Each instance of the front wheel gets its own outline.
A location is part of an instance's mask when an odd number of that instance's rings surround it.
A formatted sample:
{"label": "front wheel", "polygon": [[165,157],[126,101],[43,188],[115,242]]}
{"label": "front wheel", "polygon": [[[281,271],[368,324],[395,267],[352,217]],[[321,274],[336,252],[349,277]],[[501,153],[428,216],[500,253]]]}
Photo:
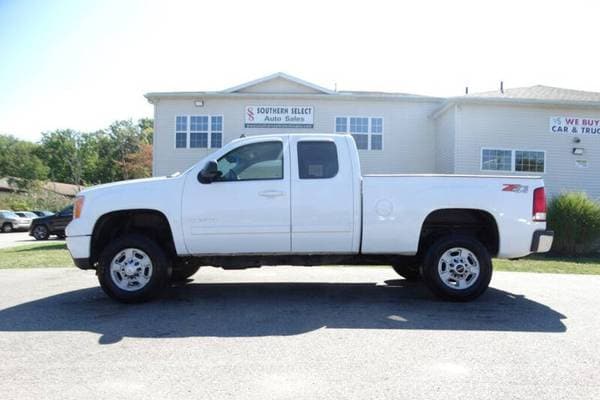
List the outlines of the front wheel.
{"label": "front wheel", "polygon": [[35,226],[32,233],[35,239],[38,240],[47,240],[50,236],[48,228],[44,225],[38,225],[36,226]]}
{"label": "front wheel", "polygon": [[106,294],[116,300],[127,303],[131,303],[147,301],[159,296],[170,280],[171,270],[171,262],[161,247],[149,238],[135,234],[129,234],[116,239],[103,250],[99,258],[97,273],[100,285]]}
{"label": "front wheel", "polygon": [[488,288],[492,275],[492,262],[488,251],[477,239],[468,236],[449,235],[434,242],[426,254],[423,267],[423,277],[426,284],[435,295],[445,299],[457,301],[470,301],[480,296]]}
{"label": "front wheel", "polygon": [[5,223],[2,227],[2,232],[7,233],[9,233],[13,231],[13,227],[11,223]]}

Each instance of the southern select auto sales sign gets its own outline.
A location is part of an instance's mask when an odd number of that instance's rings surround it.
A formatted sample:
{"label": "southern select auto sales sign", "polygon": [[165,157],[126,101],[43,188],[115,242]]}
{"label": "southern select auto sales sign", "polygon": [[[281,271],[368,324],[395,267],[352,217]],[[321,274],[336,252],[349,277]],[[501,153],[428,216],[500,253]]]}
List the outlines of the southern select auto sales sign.
{"label": "southern select auto sales sign", "polygon": [[598,135],[600,138],[600,119],[596,118],[566,117],[564,116],[559,116],[555,117],[550,117],[550,132],[554,133],[575,134],[581,134]]}
{"label": "southern select auto sales sign", "polygon": [[313,128],[313,106],[291,105],[254,105],[245,107],[245,128]]}

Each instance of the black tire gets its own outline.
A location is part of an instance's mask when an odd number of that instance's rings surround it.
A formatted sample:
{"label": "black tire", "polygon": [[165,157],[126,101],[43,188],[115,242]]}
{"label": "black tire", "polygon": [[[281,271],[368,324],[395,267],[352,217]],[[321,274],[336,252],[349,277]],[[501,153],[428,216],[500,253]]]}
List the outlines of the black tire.
{"label": "black tire", "polygon": [[413,282],[421,280],[421,274],[419,265],[393,265],[392,267],[396,273],[408,281],[413,281]]}
{"label": "black tire", "polygon": [[50,237],[50,233],[48,229],[45,225],[38,225],[33,228],[32,232],[33,236],[36,240],[46,240]]}
{"label": "black tire", "polygon": [[171,279],[172,282],[180,282],[184,281],[193,275],[199,270],[200,266],[188,265],[180,266],[176,268],[173,268]]}
{"label": "black tire", "polygon": [[2,232],[5,233],[9,233],[13,231],[13,227],[11,223],[4,223],[2,227]]}
{"label": "black tire", "polygon": [[[148,301],[159,296],[161,293],[169,284],[172,271],[171,261],[163,249],[154,241],[144,236],[137,234],[127,234],[112,241],[102,252],[99,258],[97,274],[100,285],[106,294],[115,300],[126,303],[135,303]],[[122,289],[116,284],[111,275],[111,264],[114,258],[122,251],[128,248],[132,248],[141,250],[149,257],[152,264],[152,271],[148,281],[144,286],[137,290],[130,291]]]}
{"label": "black tire", "polygon": [[[430,290],[437,296],[444,299],[455,301],[468,301],[476,299],[485,292],[489,285],[492,275],[492,263],[490,255],[487,249],[476,239],[470,236],[454,235],[450,235],[441,238],[432,244],[429,248],[425,257],[423,267],[423,279]],[[443,281],[438,272],[438,265],[444,253],[453,248],[461,248],[466,249],[472,253],[477,259],[479,268],[479,274],[475,277],[473,282],[469,282],[470,286],[463,289],[454,288],[449,286]],[[440,268],[449,268],[444,264]]]}

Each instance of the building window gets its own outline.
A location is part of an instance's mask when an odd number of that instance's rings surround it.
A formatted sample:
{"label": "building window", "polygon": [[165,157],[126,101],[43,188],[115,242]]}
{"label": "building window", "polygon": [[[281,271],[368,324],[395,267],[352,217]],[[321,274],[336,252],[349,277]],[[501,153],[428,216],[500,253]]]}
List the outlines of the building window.
{"label": "building window", "polygon": [[482,154],[482,162],[481,166],[482,170],[503,171],[512,171],[512,150],[483,149]]}
{"label": "building window", "polygon": [[347,118],[345,117],[337,117],[336,120],[336,127],[335,132],[338,133],[347,133]]}
{"label": "building window", "polygon": [[208,148],[208,116],[190,116],[190,148]]}
{"label": "building window", "polygon": [[538,151],[521,151],[517,150],[515,153],[515,170],[521,172],[538,172],[543,173],[545,165],[545,156],[544,152]]}
{"label": "building window", "polygon": [[176,116],[176,148],[187,148],[187,116]]}
{"label": "building window", "polygon": [[222,147],[222,142],[223,120],[223,116],[211,116],[211,148],[218,148]]}
{"label": "building window", "polygon": [[[222,146],[223,120],[223,116],[176,116],[176,148],[218,148]],[[189,144],[188,142],[189,135]]]}
{"label": "building window", "polygon": [[541,151],[496,149],[482,149],[481,158],[481,169],[487,171],[529,172],[545,173],[545,152]]}
{"label": "building window", "polygon": [[383,150],[383,118],[371,118],[371,150]]}
{"label": "building window", "polygon": [[335,122],[335,132],[351,134],[353,137],[359,150],[383,150],[383,118],[379,117],[336,117]]}

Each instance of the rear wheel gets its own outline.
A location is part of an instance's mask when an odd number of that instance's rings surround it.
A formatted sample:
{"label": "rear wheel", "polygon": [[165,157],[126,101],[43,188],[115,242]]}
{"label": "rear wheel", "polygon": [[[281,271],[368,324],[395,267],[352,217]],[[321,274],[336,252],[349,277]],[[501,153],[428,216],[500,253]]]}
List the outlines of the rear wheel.
{"label": "rear wheel", "polygon": [[180,267],[174,268],[171,277],[171,281],[175,282],[179,282],[184,281],[193,275],[198,271],[200,267],[191,265],[186,265]]}
{"label": "rear wheel", "polygon": [[97,273],[100,284],[105,293],[112,298],[122,302],[130,303],[148,301],[158,296],[169,283],[171,272],[171,262],[161,247],[153,241],[144,236],[133,234],[129,234],[116,239],[101,252]]}
{"label": "rear wheel", "polygon": [[13,231],[13,227],[11,223],[5,223],[2,227],[2,232],[7,233],[9,233]]}
{"label": "rear wheel", "polygon": [[48,228],[44,225],[38,225],[34,227],[33,231],[33,235],[36,240],[47,240],[50,236]]}
{"label": "rear wheel", "polygon": [[425,257],[423,268],[423,277],[428,287],[433,293],[442,298],[457,301],[470,301],[480,296],[488,288],[492,275],[492,262],[488,251],[477,239],[467,236],[449,235],[438,240],[430,247]]}
{"label": "rear wheel", "polygon": [[420,265],[392,265],[395,272],[406,280],[411,281],[417,281],[421,279]]}

